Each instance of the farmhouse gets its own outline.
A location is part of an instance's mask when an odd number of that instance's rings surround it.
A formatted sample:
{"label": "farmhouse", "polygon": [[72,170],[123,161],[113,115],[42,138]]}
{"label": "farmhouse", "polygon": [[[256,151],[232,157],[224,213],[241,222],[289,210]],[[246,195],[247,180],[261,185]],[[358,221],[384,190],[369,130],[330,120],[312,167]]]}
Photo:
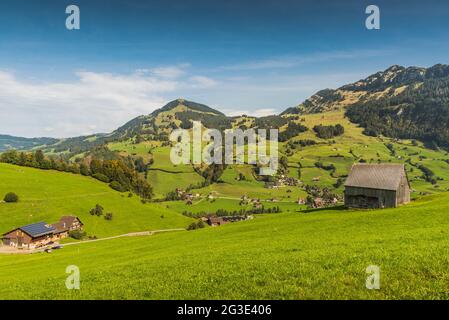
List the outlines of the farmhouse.
{"label": "farmhouse", "polygon": [[54,233],[55,237],[61,239],[69,236],[69,232],[74,230],[78,230],[82,229],[84,225],[83,224],[79,218],[74,216],[64,216],[56,223],[52,224],[52,225],[55,229]]}
{"label": "farmhouse", "polygon": [[3,245],[14,247],[21,249],[33,249],[45,246],[68,236],[70,231],[75,230],[83,229],[83,224],[77,217],[71,216],[63,216],[60,221],[52,225],[42,222],[31,224],[17,228],[4,234],[2,238]]}
{"label": "farmhouse", "polygon": [[43,222],[36,223],[17,228],[9,232],[4,234],[2,239],[4,245],[20,248],[32,249],[40,247],[52,242],[53,236],[55,230],[53,226],[49,225]]}
{"label": "farmhouse", "polygon": [[216,226],[220,226],[227,223],[224,218],[220,217],[212,216],[208,218],[208,223],[209,225],[214,227]]}
{"label": "farmhouse", "polygon": [[410,187],[405,170],[404,164],[361,164],[354,164],[345,183],[345,206],[357,208],[384,208],[397,207],[398,205],[410,202]]}

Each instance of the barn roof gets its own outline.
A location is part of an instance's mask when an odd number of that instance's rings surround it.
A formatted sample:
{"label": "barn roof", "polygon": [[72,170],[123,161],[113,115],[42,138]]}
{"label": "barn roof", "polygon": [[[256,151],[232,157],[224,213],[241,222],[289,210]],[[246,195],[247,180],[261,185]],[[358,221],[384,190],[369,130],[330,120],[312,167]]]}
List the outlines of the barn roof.
{"label": "barn roof", "polygon": [[34,238],[40,236],[53,233],[55,229],[54,227],[48,225],[47,223],[43,222],[39,222],[37,223],[31,224],[18,228],[21,230],[25,232]]}
{"label": "barn roof", "polygon": [[405,168],[403,164],[369,164],[359,163],[353,165],[347,179],[346,178],[345,186],[388,190],[397,190],[400,184],[402,178],[405,173]]}

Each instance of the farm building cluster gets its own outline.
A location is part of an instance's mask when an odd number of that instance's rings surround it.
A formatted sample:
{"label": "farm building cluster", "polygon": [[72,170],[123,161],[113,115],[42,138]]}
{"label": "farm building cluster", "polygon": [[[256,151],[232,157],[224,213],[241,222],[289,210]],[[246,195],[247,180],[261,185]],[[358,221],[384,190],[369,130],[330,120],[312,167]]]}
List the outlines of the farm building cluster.
{"label": "farm building cluster", "polygon": [[206,223],[210,226],[214,227],[223,225],[229,223],[243,221],[248,220],[252,220],[254,216],[248,215],[250,216],[223,216],[221,217],[213,215],[211,215],[206,217],[202,217],[201,220]]}
{"label": "farm building cluster", "polygon": [[2,238],[3,245],[14,247],[20,249],[34,249],[46,246],[69,236],[69,231],[81,230],[84,226],[78,217],[72,216],[63,216],[59,221],[53,224],[48,224],[45,222],[39,222],[19,227],[4,234]]}

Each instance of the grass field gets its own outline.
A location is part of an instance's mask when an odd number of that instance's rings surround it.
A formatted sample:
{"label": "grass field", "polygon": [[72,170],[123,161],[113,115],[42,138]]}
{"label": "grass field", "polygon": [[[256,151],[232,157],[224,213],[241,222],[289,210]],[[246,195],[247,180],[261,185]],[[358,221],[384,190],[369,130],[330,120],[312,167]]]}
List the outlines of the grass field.
{"label": "grass field", "polygon": [[[416,299],[448,299],[449,272],[448,268],[449,224],[449,195],[442,194],[437,196],[429,196],[401,208],[369,211],[321,210],[305,213],[288,213],[258,216],[254,220],[231,224],[220,227],[137,238],[128,238],[70,246],[51,254],[41,253],[29,255],[0,256],[0,298],[31,299],[281,299]],[[65,268],[69,265],[78,265],[81,273],[81,290],[65,289]],[[366,269],[368,265],[378,265],[381,271],[381,290],[365,289]]]}
{"label": "grass field", "polygon": [[[0,234],[23,224],[41,221],[55,222],[63,215],[76,215],[84,222],[87,233],[101,238],[132,232],[161,229],[184,228],[194,220],[181,215],[183,211],[212,213],[219,209],[232,210],[251,209],[251,205],[240,205],[240,197],[260,198],[266,208],[279,206],[283,213],[258,215],[252,220],[193,231],[182,231],[143,237],[130,237],[71,245],[50,254],[38,253],[27,255],[0,255],[0,299],[417,299],[449,299],[449,293],[449,215],[449,155],[445,151],[427,149],[419,142],[364,136],[361,129],[348,122],[341,111],[301,116],[309,130],[293,139],[314,139],[317,145],[295,148],[288,157],[289,176],[299,178],[303,184],[315,184],[332,188],[338,178],[344,178],[354,161],[406,163],[407,173],[413,189],[412,197],[418,200],[397,209],[373,210],[346,210],[341,207],[311,211],[295,203],[298,197],[307,197],[302,187],[265,188],[264,183],[256,180],[250,165],[231,165],[226,168],[219,182],[191,192],[203,195],[189,206],[182,201],[143,204],[137,196],[130,197],[112,190],[108,185],[84,176],[0,164],[0,199],[7,192],[15,192],[21,197],[18,204],[0,203]],[[155,160],[148,173],[148,179],[153,186],[157,198],[161,198],[168,192],[204,181],[189,165],[174,166],[169,159],[170,148],[148,141],[137,144],[127,141],[109,144],[110,148],[126,155],[138,155]],[[311,129],[315,125],[341,123],[345,128],[345,134],[329,140],[318,139]],[[65,288],[66,270],[67,265],[77,265],[81,272],[81,290],[71,291]],[[365,289],[366,267],[377,264],[381,271],[381,290]],[[114,215],[112,221],[90,215],[88,211],[98,203]],[[437,179],[435,184],[425,181],[420,164],[431,170]],[[336,166],[333,173],[315,166],[316,161]],[[205,199],[210,192],[219,197],[213,200]],[[281,143],[281,152],[287,155],[286,144]],[[246,180],[238,181],[239,174],[243,174]],[[342,185],[335,192],[343,193]]]}
{"label": "grass field", "polygon": [[[94,179],[77,175],[52,171],[47,171],[4,164],[0,163],[0,199],[8,192],[16,192],[21,199],[17,204],[0,203],[0,234],[6,232],[13,228],[27,224],[42,221],[54,224],[62,215],[77,215],[85,225],[88,235],[95,235],[99,237],[122,234],[130,232],[179,227],[186,227],[192,220],[168,209],[161,205],[150,203],[142,204],[138,196],[129,197],[127,193],[122,194],[113,190],[109,186]],[[97,203],[103,206],[106,212],[113,212],[113,220],[107,221],[102,217],[92,216],[88,213]]]}

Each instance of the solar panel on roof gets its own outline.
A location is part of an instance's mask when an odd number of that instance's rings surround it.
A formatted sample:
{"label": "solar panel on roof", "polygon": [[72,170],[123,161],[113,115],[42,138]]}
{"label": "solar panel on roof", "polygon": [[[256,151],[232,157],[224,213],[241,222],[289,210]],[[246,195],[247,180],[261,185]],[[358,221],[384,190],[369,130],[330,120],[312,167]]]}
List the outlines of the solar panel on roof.
{"label": "solar panel on roof", "polygon": [[29,234],[30,236],[35,237],[51,233],[56,229],[44,222],[40,222],[21,227],[20,229]]}

